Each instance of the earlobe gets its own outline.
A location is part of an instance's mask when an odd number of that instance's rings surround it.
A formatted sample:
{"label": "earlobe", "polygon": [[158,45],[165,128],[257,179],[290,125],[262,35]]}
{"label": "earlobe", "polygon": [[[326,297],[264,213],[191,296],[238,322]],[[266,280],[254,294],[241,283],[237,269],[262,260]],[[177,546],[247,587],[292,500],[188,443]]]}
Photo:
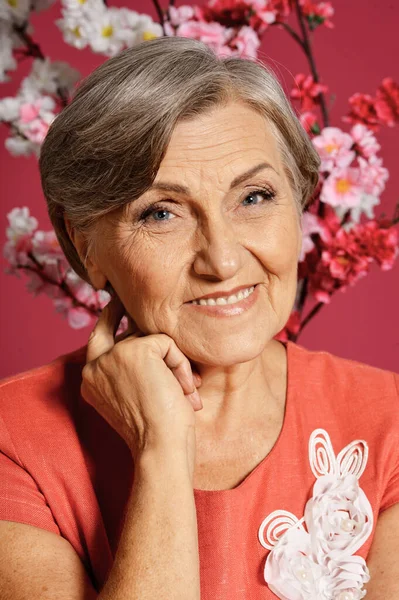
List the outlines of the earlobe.
{"label": "earlobe", "polygon": [[88,248],[87,240],[83,234],[73,228],[70,221],[66,215],[64,215],[64,220],[66,229],[71,241],[74,246],[77,253],[88,274],[92,287],[97,290],[104,289],[104,286],[107,280],[96,264],[92,260],[90,254],[87,252]]}
{"label": "earlobe", "polygon": [[87,249],[87,245],[83,236],[72,226],[70,221],[66,215],[64,215],[64,220],[66,229],[70,239],[75,248],[76,252],[77,252],[82,263],[87,268],[87,262],[85,253]]}

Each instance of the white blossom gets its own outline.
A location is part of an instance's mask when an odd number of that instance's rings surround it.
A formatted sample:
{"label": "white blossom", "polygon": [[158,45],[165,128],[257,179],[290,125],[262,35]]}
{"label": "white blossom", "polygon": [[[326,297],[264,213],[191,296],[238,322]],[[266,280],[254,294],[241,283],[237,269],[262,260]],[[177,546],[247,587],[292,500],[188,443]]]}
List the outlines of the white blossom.
{"label": "white blossom", "polygon": [[86,24],[80,16],[66,15],[62,19],[58,19],[56,23],[63,35],[64,41],[68,44],[78,49],[84,49],[89,43],[89,38],[87,32]]}
{"label": "white blossom", "polygon": [[144,40],[162,36],[163,32],[161,25],[154,22],[150,16],[125,8],[108,7],[97,0],[85,0],[81,2],[77,0],[62,0],[62,18],[55,22],[63,33],[64,41],[79,49],[89,46],[94,52],[110,56],[114,56],[126,47],[130,47]]}
{"label": "white blossom", "polygon": [[13,137],[10,137],[5,140],[5,146],[12,156],[29,156],[33,153],[35,153],[35,146],[30,140],[17,136]]}
{"label": "white blossom", "polygon": [[0,102],[0,121],[9,122],[16,120],[19,116],[19,109],[21,102],[21,97],[4,97]]}
{"label": "white blossom", "polygon": [[22,24],[27,20],[30,10],[30,0],[14,0],[10,1],[4,0],[0,0],[0,6],[1,4],[0,13],[2,19],[3,15],[7,15],[6,19],[18,25]]}
{"label": "white blossom", "polygon": [[44,60],[36,59],[33,63],[31,72],[27,78],[25,78],[21,85],[21,93],[26,97],[34,97],[36,92],[39,94],[43,93],[56,94],[58,88],[72,89],[73,85],[80,79],[80,73],[66,62],[58,61],[51,62],[48,57]]}
{"label": "white blossom", "polygon": [[38,222],[36,218],[30,215],[30,211],[28,207],[24,207],[20,208],[16,207],[10,211],[7,215],[9,226],[6,230],[6,234],[8,239],[15,243],[18,239],[20,237],[24,235],[31,235],[35,231],[38,226]]}

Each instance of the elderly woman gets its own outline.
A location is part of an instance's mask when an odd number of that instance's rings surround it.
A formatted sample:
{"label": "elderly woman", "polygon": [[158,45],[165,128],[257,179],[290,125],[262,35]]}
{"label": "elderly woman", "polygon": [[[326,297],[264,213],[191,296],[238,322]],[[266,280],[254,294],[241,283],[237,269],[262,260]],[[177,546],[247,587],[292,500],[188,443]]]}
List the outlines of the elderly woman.
{"label": "elderly woman", "polygon": [[[296,296],[298,259],[301,248],[301,215],[318,181],[319,158],[274,76],[263,64],[234,57],[220,58],[199,41],[169,37],[144,42],[105,62],[81,84],[69,106],[54,120],[41,152],[40,168],[51,221],[72,268],[96,289],[106,289],[112,294],[85,347],[2,382],[0,411],[0,596],[5,599],[110,600],[236,600],[285,599],[358,600],[368,591],[369,600],[392,600],[399,596],[399,402],[399,374],[274,339],[287,322]],[[130,322],[127,332],[115,336],[124,313]]]}

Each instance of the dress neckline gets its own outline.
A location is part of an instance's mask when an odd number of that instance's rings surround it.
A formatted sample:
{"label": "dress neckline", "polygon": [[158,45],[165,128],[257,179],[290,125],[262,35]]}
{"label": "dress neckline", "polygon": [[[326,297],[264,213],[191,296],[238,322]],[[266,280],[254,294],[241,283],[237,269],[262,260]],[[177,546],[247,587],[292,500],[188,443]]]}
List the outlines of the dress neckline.
{"label": "dress neckline", "polygon": [[289,340],[285,342],[282,342],[286,349],[287,367],[287,375],[286,398],[283,422],[280,432],[273,446],[269,452],[241,482],[235,488],[216,490],[205,490],[194,488],[194,493],[195,497],[218,496],[216,495],[231,496],[239,494],[248,486],[250,481],[260,473],[264,469],[266,464],[273,458],[280,446],[284,443],[284,439],[289,429],[289,423],[291,419],[293,408],[293,372],[292,372],[294,360],[293,356],[297,345],[292,341]]}

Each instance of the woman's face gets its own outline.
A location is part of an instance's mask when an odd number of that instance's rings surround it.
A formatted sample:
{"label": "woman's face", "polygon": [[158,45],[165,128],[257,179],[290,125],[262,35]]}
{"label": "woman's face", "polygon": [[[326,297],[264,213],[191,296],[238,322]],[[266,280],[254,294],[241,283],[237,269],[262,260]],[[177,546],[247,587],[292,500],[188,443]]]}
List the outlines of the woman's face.
{"label": "woman's face", "polygon": [[[144,334],[163,333],[171,336],[186,356],[196,362],[215,365],[228,365],[250,360],[257,356],[286,324],[293,306],[297,287],[297,263],[302,241],[300,221],[291,190],[284,174],[276,142],[261,116],[244,105],[232,103],[227,106],[177,125],[155,180],[154,184],[172,184],[187,188],[183,190],[152,189],[133,201],[117,226],[104,222],[96,263],[89,271],[93,283],[102,286],[108,278],[130,315]],[[188,302],[211,293],[258,284],[256,300],[248,310],[232,316],[215,317]],[[262,163],[269,164],[230,189],[233,180]]]}

